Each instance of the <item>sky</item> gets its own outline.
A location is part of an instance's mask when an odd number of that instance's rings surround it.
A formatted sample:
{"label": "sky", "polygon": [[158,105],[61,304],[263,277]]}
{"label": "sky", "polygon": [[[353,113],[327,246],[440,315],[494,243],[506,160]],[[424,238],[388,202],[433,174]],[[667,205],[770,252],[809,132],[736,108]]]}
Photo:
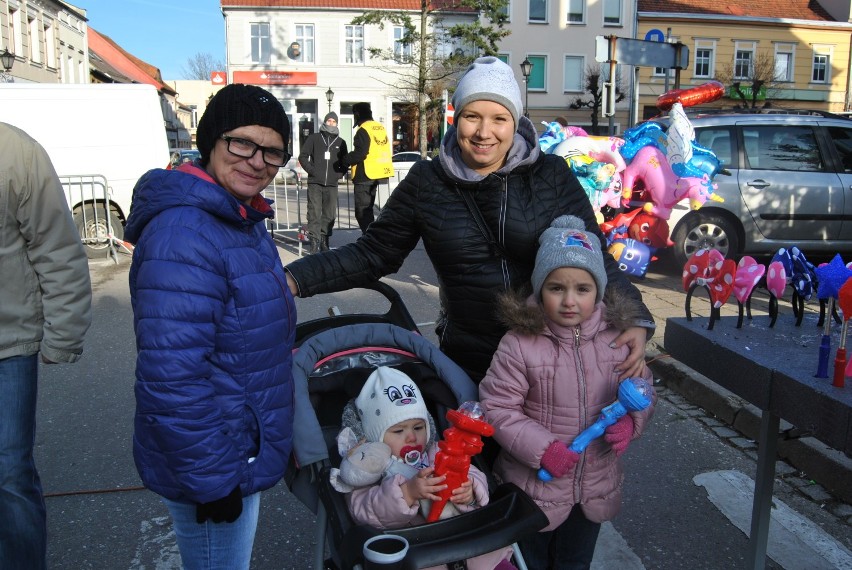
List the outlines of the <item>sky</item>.
{"label": "sky", "polygon": [[125,50],[141,60],[159,68],[164,80],[184,79],[183,69],[187,67],[187,61],[198,53],[210,53],[214,61],[225,62],[225,40],[224,21],[220,8],[220,0],[70,0],[72,4],[86,10],[89,25],[103,35],[108,36]]}

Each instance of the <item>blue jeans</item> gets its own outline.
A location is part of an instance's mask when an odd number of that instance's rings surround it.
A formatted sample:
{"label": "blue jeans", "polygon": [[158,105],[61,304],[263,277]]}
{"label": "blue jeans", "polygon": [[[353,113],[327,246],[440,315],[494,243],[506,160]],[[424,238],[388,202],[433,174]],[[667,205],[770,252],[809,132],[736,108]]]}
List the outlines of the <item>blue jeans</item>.
{"label": "blue jeans", "polygon": [[40,570],[46,568],[46,513],[41,484],[33,459],[37,393],[38,367],[36,354],[28,356],[16,356],[0,360],[0,565],[5,569],[27,569]]}
{"label": "blue jeans", "polygon": [[170,511],[184,570],[240,570],[249,568],[259,513],[260,492],[243,498],[243,510],[239,518],[233,523],[214,523],[208,520],[200,524],[196,522],[196,505],[176,502],[165,498],[161,498]]}
{"label": "blue jeans", "polygon": [[579,504],[575,504],[567,520],[552,531],[537,533],[518,543],[528,570],[589,570],[601,525],[590,521],[585,517]]}

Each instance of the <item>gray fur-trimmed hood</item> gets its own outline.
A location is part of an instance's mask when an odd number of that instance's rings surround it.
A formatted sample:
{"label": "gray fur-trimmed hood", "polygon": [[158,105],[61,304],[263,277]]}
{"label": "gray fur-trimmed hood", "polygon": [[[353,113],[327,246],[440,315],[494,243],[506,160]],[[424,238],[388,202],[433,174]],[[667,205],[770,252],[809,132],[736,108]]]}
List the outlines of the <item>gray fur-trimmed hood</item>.
{"label": "gray fur-trimmed hood", "polygon": [[[498,314],[501,322],[509,328],[521,334],[530,335],[540,334],[547,329],[546,318],[539,302],[530,295],[528,289],[520,292],[506,292],[498,296]],[[621,330],[636,326],[643,319],[642,306],[623,292],[620,288],[607,288],[602,303],[597,304],[603,313],[603,321],[613,328]]]}

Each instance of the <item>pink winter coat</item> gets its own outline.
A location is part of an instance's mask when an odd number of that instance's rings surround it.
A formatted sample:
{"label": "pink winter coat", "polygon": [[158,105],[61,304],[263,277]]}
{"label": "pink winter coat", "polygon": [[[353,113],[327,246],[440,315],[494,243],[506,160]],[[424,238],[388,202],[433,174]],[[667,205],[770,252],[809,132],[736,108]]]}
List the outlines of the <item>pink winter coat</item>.
{"label": "pink winter coat", "polygon": [[[502,449],[493,468],[499,481],[516,483],[545,511],[550,523],[543,531],[552,530],[566,520],[574,504],[580,503],[586,517],[595,523],[612,519],[620,511],[623,475],[621,462],[601,436],[589,444],[575,468],[564,477],[544,483],[537,476],[542,456],[553,440],[570,444],[579,433],[595,421],[604,407],[616,401],[619,378],[613,369],[627,357],[629,348],[612,349],[608,346],[635,317],[627,299],[609,297],[597,306],[591,318],[577,327],[561,327],[545,319],[539,305],[531,300],[508,298],[502,304],[504,318],[513,326],[500,342],[489,369],[479,387],[481,401],[486,412],[486,420],[495,427],[494,437]],[[653,413],[653,403],[646,411],[634,414],[634,439],[638,438]],[[644,376],[652,386],[652,376],[646,367]]]}
{"label": "pink winter coat", "polygon": [[[411,508],[404,499],[400,486],[407,480],[401,473],[381,479],[379,484],[354,490],[346,496],[350,513],[357,524],[368,525],[376,528],[389,529],[417,526],[425,523],[426,519],[420,512],[419,503]],[[469,475],[473,483],[473,490],[477,506],[455,505],[462,514],[488,504],[489,500],[487,480],[484,474],[474,466],[470,466]],[[511,557],[511,547],[502,549],[481,555],[467,560],[468,570],[493,570],[501,560]],[[434,466],[434,458],[438,451],[437,445],[431,445],[428,450],[429,464]],[[446,565],[428,568],[428,570],[446,569]]]}

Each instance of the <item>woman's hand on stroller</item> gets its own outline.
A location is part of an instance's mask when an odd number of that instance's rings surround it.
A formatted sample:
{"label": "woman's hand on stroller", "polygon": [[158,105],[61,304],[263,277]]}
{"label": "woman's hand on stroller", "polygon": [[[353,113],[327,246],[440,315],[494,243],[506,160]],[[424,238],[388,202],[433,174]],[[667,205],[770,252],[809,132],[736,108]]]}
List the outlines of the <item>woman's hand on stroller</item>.
{"label": "woman's hand on stroller", "polygon": [[447,476],[434,476],[434,467],[425,467],[414,476],[401,485],[403,496],[409,506],[414,506],[419,501],[423,499],[434,501],[441,500],[437,493],[448,487],[444,482]]}

